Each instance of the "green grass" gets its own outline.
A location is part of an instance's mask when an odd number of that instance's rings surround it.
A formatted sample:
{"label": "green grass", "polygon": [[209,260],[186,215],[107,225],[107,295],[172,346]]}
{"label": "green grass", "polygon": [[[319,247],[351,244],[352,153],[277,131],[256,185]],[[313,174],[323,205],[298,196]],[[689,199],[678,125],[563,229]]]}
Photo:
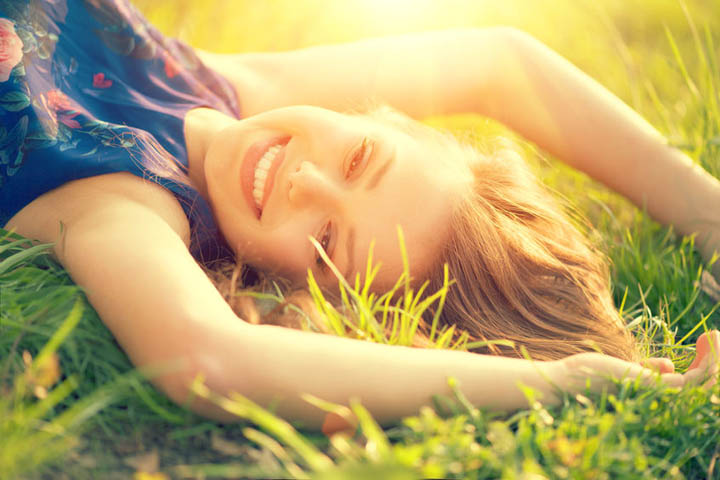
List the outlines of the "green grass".
{"label": "green grass", "polygon": [[[361,422],[357,435],[328,439],[319,433],[298,431],[242,398],[219,399],[198,384],[195,389],[249,420],[244,424],[224,425],[204,420],[171,403],[138,375],[70,278],[39,246],[33,250],[3,233],[0,253],[0,478],[127,478],[142,467],[134,457],[145,454],[159,460],[159,470],[174,478],[215,478],[312,476],[320,479],[449,477],[457,478],[720,478],[720,388],[674,390],[660,385],[648,388],[623,383],[616,395],[579,395],[554,408],[546,408],[527,391],[529,409],[503,416],[473,409],[463,398],[461,384],[453,398],[437,397],[435,404],[383,431],[358,404],[350,406]],[[720,72],[720,6],[717,2],[656,0],[584,2],[562,0],[534,1],[480,2],[449,1],[428,20],[416,9],[382,15],[373,22],[365,2],[306,0],[300,9],[287,8],[299,2],[216,1],[210,8],[205,1],[143,1],[137,4],[166,33],[182,37],[197,47],[222,51],[281,50],[320,43],[345,41],[365,36],[445,27],[507,24],[526,29],[588,72],[638,111],[711,173],[720,176]],[[703,330],[720,326],[717,302],[702,291],[702,274],[706,267],[693,248],[692,239],[680,238],[598,184],[524,145],[531,163],[540,178],[597,227],[593,237],[611,258],[615,302],[647,352],[670,357],[681,372],[694,356],[693,342]],[[383,300],[359,288],[346,290],[354,314],[345,318],[328,309],[336,325],[351,321],[375,341],[406,344],[413,331],[412,313],[395,308],[385,321],[398,320],[395,338],[379,336]],[[431,120],[462,135],[486,136],[507,133],[495,123],[471,115]],[[424,308],[411,291],[397,307]]]}

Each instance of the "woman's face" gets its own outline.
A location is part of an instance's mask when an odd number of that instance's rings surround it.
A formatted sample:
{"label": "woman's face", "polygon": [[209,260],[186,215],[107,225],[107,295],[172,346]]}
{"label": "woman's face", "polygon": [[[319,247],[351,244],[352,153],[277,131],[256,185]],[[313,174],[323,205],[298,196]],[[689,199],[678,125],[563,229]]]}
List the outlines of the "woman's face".
{"label": "woman's face", "polygon": [[364,273],[370,245],[374,241],[373,262],[382,264],[373,285],[381,289],[393,285],[403,270],[397,231],[398,224],[402,229],[412,275],[422,275],[433,261],[446,235],[452,206],[470,186],[471,176],[462,169],[442,168],[438,157],[443,154],[429,142],[422,143],[397,129],[368,117],[346,115],[315,107],[297,106],[274,110],[241,120],[220,132],[212,141],[205,159],[205,171],[209,196],[220,227],[229,244],[241,259],[259,269],[298,282],[304,281],[310,268],[320,284],[326,286],[337,285],[337,280],[319,256],[309,237],[315,238],[324,248],[332,261],[348,280],[354,280],[356,272]]}

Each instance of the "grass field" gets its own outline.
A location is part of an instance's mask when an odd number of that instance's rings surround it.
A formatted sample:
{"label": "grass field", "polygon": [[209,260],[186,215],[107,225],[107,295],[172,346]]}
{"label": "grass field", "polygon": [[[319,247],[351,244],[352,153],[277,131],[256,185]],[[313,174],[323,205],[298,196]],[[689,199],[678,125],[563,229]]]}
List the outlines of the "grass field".
{"label": "grass field", "polygon": [[[307,477],[324,479],[407,478],[720,478],[720,387],[677,391],[660,385],[647,389],[624,383],[616,395],[580,395],[548,409],[527,392],[529,409],[505,416],[479,411],[466,402],[459,391],[389,429],[380,429],[359,405],[351,406],[361,422],[358,435],[327,438],[319,433],[298,431],[240,398],[228,406],[249,420],[245,424],[223,425],[201,419],[168,401],[134,370],[68,276],[43,251],[3,234],[0,250],[0,478],[200,478]],[[700,0],[601,0],[507,0],[502,2],[441,0],[217,0],[139,0],[135,3],[166,34],[180,37],[195,47],[225,52],[268,51],[353,40],[369,36],[442,28],[512,25],[532,33],[609,88],[715,176],[720,176],[720,2]],[[528,159],[545,183],[589,219],[599,232],[594,237],[610,257],[615,300],[631,329],[652,356],[670,356],[679,371],[686,369],[694,354],[694,340],[706,329],[720,327],[720,298],[708,294],[706,268],[689,238],[678,238],[606,188],[524,144]],[[510,133],[486,119],[469,116],[432,119],[431,124],[477,136]],[[483,52],[467,52],[469,61]]]}

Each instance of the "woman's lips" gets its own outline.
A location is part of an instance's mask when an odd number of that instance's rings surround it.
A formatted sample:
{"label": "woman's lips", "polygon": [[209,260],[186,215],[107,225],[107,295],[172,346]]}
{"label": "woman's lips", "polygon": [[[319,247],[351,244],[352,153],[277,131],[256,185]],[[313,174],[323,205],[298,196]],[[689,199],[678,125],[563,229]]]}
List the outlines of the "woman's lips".
{"label": "woman's lips", "polygon": [[[258,208],[255,202],[253,195],[254,182],[256,166],[264,154],[272,147],[276,145],[280,145],[284,147],[290,140],[290,136],[277,136],[272,138],[255,142],[250,146],[245,154],[241,168],[241,186],[244,197],[251,211],[255,212],[256,217],[260,219],[262,212],[262,208]],[[273,187],[275,174],[284,157],[285,149],[283,148],[276,155],[271,166],[268,171],[268,177],[265,185],[262,202],[263,209]]]}

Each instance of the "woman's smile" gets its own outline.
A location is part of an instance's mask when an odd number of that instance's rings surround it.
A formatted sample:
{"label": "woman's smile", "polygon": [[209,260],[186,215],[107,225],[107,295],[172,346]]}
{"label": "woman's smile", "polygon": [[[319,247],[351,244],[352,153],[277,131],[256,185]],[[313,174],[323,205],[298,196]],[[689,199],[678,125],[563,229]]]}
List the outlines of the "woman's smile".
{"label": "woman's smile", "polygon": [[274,185],[275,175],[285,156],[285,148],[291,137],[287,136],[275,137],[253,143],[245,154],[241,170],[241,183],[243,194],[251,210],[255,212],[257,218],[260,219],[265,205]]}

